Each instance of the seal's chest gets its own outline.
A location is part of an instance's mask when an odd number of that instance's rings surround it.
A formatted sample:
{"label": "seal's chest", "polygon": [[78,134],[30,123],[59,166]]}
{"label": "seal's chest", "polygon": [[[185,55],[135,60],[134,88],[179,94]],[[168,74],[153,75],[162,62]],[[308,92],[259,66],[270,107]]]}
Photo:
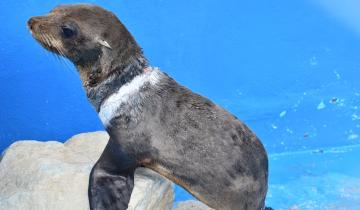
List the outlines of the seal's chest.
{"label": "seal's chest", "polygon": [[102,122],[107,127],[113,118],[118,116],[122,114],[133,116],[138,112],[143,100],[144,100],[145,94],[143,90],[150,86],[154,86],[158,83],[161,78],[162,74],[160,71],[155,69],[137,76],[132,80],[119,88],[116,92],[109,96],[102,104],[99,112],[99,116]]}

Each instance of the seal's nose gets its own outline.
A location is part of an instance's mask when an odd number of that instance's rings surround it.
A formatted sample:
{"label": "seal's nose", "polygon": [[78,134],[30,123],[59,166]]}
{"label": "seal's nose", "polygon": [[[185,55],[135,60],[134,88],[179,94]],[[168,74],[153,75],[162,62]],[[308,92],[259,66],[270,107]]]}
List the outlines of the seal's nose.
{"label": "seal's nose", "polygon": [[27,24],[29,29],[32,30],[34,29],[34,26],[37,22],[36,17],[32,17],[28,20]]}

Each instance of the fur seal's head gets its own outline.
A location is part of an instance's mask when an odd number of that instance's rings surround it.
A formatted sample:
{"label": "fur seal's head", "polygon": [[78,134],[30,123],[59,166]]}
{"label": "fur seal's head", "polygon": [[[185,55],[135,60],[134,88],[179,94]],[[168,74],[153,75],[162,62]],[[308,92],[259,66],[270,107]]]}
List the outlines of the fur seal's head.
{"label": "fur seal's head", "polygon": [[62,5],[55,8],[45,15],[30,18],[28,22],[28,27],[35,39],[44,47],[48,50],[54,53],[69,59],[74,63],[80,72],[83,82],[91,76],[96,77],[97,82],[101,81],[114,71],[128,66],[132,61],[142,66],[146,65],[146,61],[143,56],[142,51],[134,39],[125,27],[114,14],[98,6],[87,4],[74,4],[72,5]]}

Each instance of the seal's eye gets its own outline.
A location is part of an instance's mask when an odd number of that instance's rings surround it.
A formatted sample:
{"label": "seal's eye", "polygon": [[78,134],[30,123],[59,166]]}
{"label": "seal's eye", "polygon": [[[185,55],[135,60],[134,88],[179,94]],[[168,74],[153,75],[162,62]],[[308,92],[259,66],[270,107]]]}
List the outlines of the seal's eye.
{"label": "seal's eye", "polygon": [[69,38],[73,37],[76,33],[74,29],[68,26],[62,26],[61,29],[62,34],[64,38]]}

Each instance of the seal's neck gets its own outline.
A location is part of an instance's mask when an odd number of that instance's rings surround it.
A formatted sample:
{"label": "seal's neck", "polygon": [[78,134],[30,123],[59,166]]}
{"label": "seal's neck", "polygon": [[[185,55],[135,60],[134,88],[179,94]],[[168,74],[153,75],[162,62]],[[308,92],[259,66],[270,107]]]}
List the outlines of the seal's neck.
{"label": "seal's neck", "polygon": [[[81,69],[85,67],[80,67],[80,74],[88,98],[95,108],[98,113],[102,102],[109,96],[115,92],[121,87],[127,83],[131,81],[137,76],[143,73],[148,66],[147,60],[143,57],[142,53],[135,56],[131,56],[124,61],[118,63],[114,61],[104,60],[101,58],[93,65],[85,69]],[[107,57],[106,53],[101,57]],[[119,58],[113,60],[121,60]]]}

